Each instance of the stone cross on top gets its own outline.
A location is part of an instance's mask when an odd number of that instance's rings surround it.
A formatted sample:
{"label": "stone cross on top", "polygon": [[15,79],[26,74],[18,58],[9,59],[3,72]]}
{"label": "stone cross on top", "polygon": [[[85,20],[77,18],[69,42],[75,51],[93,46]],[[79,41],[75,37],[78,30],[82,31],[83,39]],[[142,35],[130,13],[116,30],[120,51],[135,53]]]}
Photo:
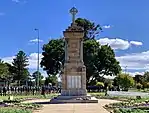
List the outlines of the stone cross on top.
{"label": "stone cross on top", "polygon": [[70,8],[70,12],[72,15],[72,22],[74,25],[75,21],[75,16],[78,12],[78,11],[74,6],[71,10]]}

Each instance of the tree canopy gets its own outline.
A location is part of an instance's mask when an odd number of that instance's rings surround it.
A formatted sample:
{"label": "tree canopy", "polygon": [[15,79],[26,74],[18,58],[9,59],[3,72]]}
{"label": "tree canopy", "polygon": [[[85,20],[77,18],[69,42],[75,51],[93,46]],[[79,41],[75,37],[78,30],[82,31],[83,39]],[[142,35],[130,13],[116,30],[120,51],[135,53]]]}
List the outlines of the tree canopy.
{"label": "tree canopy", "polygon": [[[44,78],[40,72],[36,71],[32,74],[32,77],[35,79],[36,83],[37,86],[37,80],[39,80],[39,86],[43,85],[42,84],[42,79]],[[38,78],[38,74],[39,72],[39,76]]]}
{"label": "tree canopy", "polygon": [[85,19],[81,18],[77,18],[79,19],[75,19],[77,20],[75,21],[79,27],[80,25],[84,30],[84,39],[95,39],[99,34],[102,30],[102,26],[101,28],[100,24],[98,24],[96,25],[95,23],[88,20],[84,18]]}
{"label": "tree canopy", "polygon": [[147,71],[142,75],[137,75],[139,74],[135,75],[134,79],[136,84],[137,87],[139,83],[140,84],[142,85],[142,89],[147,88],[149,88],[149,72]]}
{"label": "tree canopy", "polygon": [[9,75],[10,77],[9,72],[9,68],[6,63],[4,63],[0,58],[0,79],[4,79],[3,80],[9,79]]}
{"label": "tree canopy", "polygon": [[57,77],[55,75],[51,75],[51,76],[46,77],[45,81],[45,85],[48,86],[50,82],[52,85],[52,86],[56,85],[57,81]]}
{"label": "tree canopy", "polygon": [[133,77],[128,74],[127,74],[122,73],[118,75],[115,79],[117,79],[118,85],[123,89],[121,90],[126,90],[127,92],[128,88],[129,88],[134,85],[134,81]]}
{"label": "tree canopy", "polygon": [[28,75],[29,77],[29,73],[27,67],[29,65],[28,62],[28,58],[26,54],[22,51],[19,51],[16,56],[13,60],[12,65],[13,63],[14,69],[15,67],[14,78],[16,80],[20,80],[18,81],[23,80],[27,79]]}

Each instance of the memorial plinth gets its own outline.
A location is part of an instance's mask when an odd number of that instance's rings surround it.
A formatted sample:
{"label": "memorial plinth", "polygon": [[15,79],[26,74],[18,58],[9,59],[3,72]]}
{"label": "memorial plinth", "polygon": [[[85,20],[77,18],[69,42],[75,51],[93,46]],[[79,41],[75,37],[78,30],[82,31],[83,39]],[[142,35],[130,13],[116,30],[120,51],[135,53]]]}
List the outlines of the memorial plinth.
{"label": "memorial plinth", "polygon": [[64,36],[65,44],[65,60],[63,72],[62,79],[62,86],[61,95],[51,100],[52,103],[86,103],[91,102],[95,103],[99,102],[96,100],[92,100],[91,97],[92,96],[87,96],[86,85],[86,66],[84,65],[83,58],[83,43],[84,31],[82,27],[78,26],[75,22],[75,14],[78,12],[77,9],[73,8],[70,11],[70,12],[73,16],[72,21],[73,21],[71,25],[63,32]]}
{"label": "memorial plinth", "polygon": [[61,95],[64,96],[76,96],[80,95],[82,96],[87,94],[86,89],[86,68],[83,62],[83,42],[84,32],[82,28],[78,26],[74,23],[72,23],[70,27],[64,31],[65,43],[66,48],[65,55],[65,61],[63,73],[62,80],[62,88]]}

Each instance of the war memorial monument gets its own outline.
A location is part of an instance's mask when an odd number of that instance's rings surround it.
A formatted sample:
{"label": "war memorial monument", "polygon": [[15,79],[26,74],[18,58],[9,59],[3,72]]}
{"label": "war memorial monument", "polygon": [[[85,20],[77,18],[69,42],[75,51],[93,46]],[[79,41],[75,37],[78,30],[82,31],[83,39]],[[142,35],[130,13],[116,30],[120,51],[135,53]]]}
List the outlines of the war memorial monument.
{"label": "war memorial monument", "polygon": [[63,32],[64,36],[65,44],[65,60],[62,77],[62,86],[61,95],[52,99],[51,102],[52,103],[98,103],[98,100],[96,99],[92,99],[91,96],[87,95],[86,84],[86,66],[84,65],[83,58],[83,43],[84,31],[82,27],[78,26],[77,25],[75,22],[75,16],[78,12],[78,11],[74,6],[70,11],[70,12],[72,15],[72,21],[71,26],[70,26]]}

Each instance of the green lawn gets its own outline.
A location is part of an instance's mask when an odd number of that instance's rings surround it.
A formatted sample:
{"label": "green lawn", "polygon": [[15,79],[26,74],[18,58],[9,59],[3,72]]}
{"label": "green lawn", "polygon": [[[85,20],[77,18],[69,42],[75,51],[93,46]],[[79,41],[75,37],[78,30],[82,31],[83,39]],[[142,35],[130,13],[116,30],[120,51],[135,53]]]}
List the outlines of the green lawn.
{"label": "green lawn", "polygon": [[19,109],[9,108],[0,108],[0,113],[32,113],[32,111],[30,110]]}
{"label": "green lawn", "polygon": [[[47,94],[46,97],[45,97],[41,95],[19,95],[13,96],[14,99],[19,98],[49,98],[49,99],[53,97],[59,95],[55,93],[56,94]],[[103,96],[106,94],[103,92],[98,92],[96,93],[87,93],[90,95],[94,95]],[[7,100],[9,97],[10,96],[0,96],[0,100]]]}
{"label": "green lawn", "polygon": [[[49,98],[49,99],[53,97],[59,95],[57,94],[49,94],[45,96],[41,95],[19,95],[13,96],[14,99],[27,98]],[[0,96],[0,100],[7,100],[9,97],[10,96]]]}
{"label": "green lawn", "polygon": [[143,89],[145,90],[141,89],[139,90],[135,88],[131,89],[129,89],[129,91],[138,92],[144,92],[149,93],[149,89],[147,88]]}

